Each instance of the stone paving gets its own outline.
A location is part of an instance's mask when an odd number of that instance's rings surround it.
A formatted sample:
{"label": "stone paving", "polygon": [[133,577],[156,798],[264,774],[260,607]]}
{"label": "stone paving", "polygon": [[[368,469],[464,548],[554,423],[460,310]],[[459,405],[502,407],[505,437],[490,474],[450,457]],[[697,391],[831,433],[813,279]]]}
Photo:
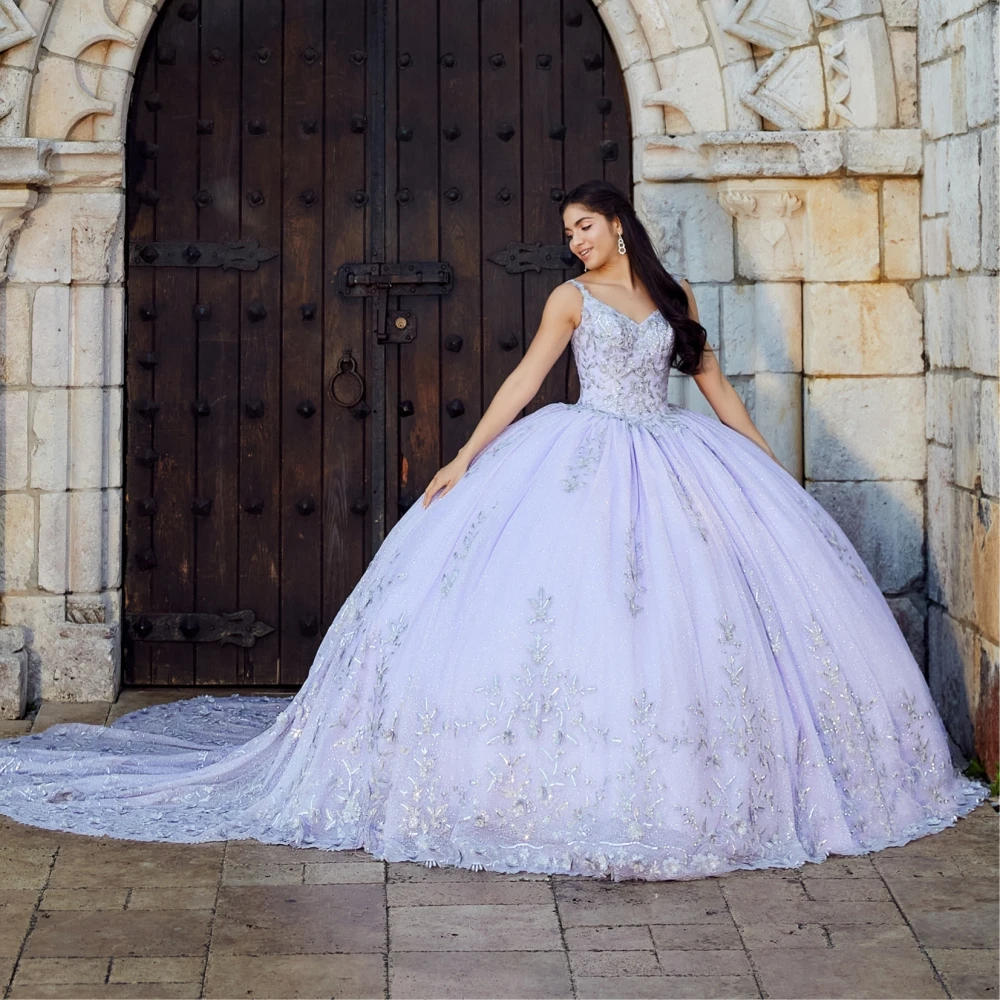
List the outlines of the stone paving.
{"label": "stone paving", "polygon": [[[689,882],[617,883],[578,877],[502,874],[377,861],[364,852],[327,852],[238,841],[201,845],[146,844],[49,832],[0,819],[0,984],[8,998],[548,997],[617,998],[998,997],[998,816],[987,804],[952,829],[869,857],[833,859],[801,869],[745,872]],[[34,720],[0,723],[0,736],[10,736],[64,721],[103,722],[147,703],[203,692],[129,690],[114,704],[44,704]]]}

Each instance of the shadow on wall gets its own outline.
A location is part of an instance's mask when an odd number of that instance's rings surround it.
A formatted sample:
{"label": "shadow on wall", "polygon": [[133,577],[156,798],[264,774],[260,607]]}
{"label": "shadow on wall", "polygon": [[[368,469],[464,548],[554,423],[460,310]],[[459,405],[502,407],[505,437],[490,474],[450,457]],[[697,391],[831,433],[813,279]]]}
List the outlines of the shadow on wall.
{"label": "shadow on wall", "polygon": [[[932,599],[929,607],[928,622],[930,673],[930,685],[936,701],[940,706],[951,735],[965,755],[978,758],[992,780],[997,777],[1000,755],[1000,666],[994,659],[990,647],[977,633],[950,614],[948,609]],[[996,573],[999,568],[982,565],[990,555],[984,546],[974,541],[969,552],[961,554],[972,581],[987,578],[990,572]],[[983,498],[962,494],[969,504],[959,515],[973,517],[982,528],[981,537],[988,536],[991,526],[991,504]],[[932,552],[929,567],[929,592],[959,593],[954,584],[944,587],[950,568],[935,561]],[[986,601],[982,594],[970,593],[965,598],[977,620],[982,620],[977,605]],[[954,518],[949,531],[953,539],[958,536]],[[963,617],[963,608],[951,609]],[[974,524],[971,536],[977,535]]]}

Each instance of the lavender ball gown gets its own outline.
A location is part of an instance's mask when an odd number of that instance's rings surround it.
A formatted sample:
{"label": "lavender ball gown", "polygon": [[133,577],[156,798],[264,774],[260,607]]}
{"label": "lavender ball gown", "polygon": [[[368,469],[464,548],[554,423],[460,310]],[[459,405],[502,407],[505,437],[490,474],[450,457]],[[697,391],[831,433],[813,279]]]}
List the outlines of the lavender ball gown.
{"label": "lavender ball gown", "polygon": [[552,403],[511,424],[480,453],[451,492],[426,507],[415,503],[395,525],[328,629],[305,684],[294,698],[202,696],[126,714],[109,727],[68,724],[0,743],[0,812],[27,824],[79,833],[152,841],[197,842],[233,838],[333,849],[364,848],[379,858],[488,869],[646,879],[690,878],[741,868],[788,866],[897,845],[948,826],[984,798],[986,789],[953,770],[942,723],[917,665],[877,585],[842,530],[797,481],[747,438],[718,421],[667,402],[667,355],[674,332],[659,312],[635,323],[576,283],[584,295],[583,318],[571,341],[582,387],[579,404]]}

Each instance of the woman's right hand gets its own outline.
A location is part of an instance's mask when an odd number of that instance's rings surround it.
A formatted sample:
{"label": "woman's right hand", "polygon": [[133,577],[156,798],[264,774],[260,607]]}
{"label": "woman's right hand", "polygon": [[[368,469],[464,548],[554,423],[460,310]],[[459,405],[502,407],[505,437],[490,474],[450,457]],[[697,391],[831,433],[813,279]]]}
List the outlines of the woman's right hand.
{"label": "woman's right hand", "polygon": [[438,470],[428,485],[423,496],[422,505],[424,509],[428,507],[439,491],[442,497],[447,494],[466,472],[469,466],[469,462],[458,456],[449,463]]}

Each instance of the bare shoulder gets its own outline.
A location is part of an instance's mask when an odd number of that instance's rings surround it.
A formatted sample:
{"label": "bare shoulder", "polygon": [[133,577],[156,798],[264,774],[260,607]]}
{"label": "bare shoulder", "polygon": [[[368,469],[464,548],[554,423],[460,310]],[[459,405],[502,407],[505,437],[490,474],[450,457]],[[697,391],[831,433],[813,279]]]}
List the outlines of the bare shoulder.
{"label": "bare shoulder", "polygon": [[549,294],[544,311],[554,317],[567,318],[576,326],[580,322],[583,296],[581,290],[569,280],[556,286]]}
{"label": "bare shoulder", "polygon": [[569,279],[556,286],[549,297],[559,294],[563,296],[568,301],[577,301],[582,294],[578,284],[584,284],[580,278]]}
{"label": "bare shoulder", "polygon": [[684,291],[688,302],[688,311],[691,318],[698,320],[697,304],[692,287],[686,278],[679,276],[675,276],[675,279]]}

